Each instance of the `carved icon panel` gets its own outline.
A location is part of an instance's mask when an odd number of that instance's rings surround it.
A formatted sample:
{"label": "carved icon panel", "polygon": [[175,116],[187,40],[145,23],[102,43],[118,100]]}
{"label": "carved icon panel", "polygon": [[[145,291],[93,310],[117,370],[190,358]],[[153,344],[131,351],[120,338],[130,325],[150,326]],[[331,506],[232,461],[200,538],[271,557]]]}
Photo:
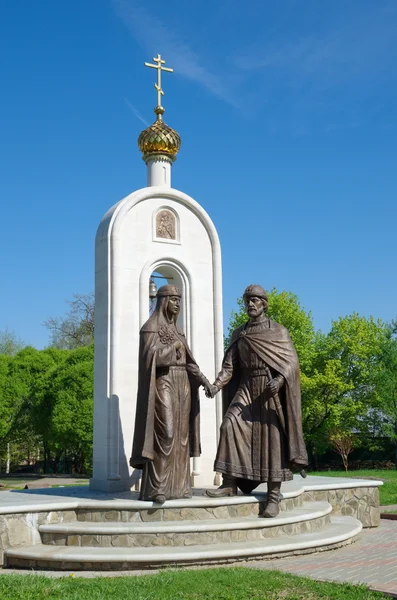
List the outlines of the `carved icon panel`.
{"label": "carved icon panel", "polygon": [[175,214],[171,210],[163,209],[158,212],[156,216],[156,237],[165,239],[176,240],[176,235],[177,231],[176,224],[176,218]]}

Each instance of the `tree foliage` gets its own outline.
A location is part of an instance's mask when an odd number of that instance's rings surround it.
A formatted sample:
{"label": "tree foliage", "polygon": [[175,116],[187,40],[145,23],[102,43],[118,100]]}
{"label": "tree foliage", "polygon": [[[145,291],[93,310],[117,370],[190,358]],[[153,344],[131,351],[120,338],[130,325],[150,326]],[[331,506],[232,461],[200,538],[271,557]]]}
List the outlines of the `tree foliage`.
{"label": "tree foliage", "polygon": [[42,351],[25,345],[14,334],[7,331],[0,332],[0,460],[4,458],[7,446],[11,446],[13,458],[17,465],[19,460],[30,462],[39,459],[43,471],[57,471],[62,467],[77,472],[89,471],[91,465],[93,416],[93,349],[94,327],[94,294],[84,295],[76,294],[69,304],[70,309],[64,317],[49,319],[45,324],[51,332],[51,346]]}
{"label": "tree foliage", "polygon": [[380,428],[385,435],[394,442],[395,448],[395,460],[397,468],[397,343],[396,328],[394,324],[394,328],[390,326],[380,349],[378,367],[376,370],[375,378],[378,395],[377,409],[376,411],[380,424]]}
{"label": "tree foliage", "polygon": [[[316,457],[330,447],[331,439],[346,438],[352,431],[355,435],[355,447],[365,440],[369,442],[374,433],[374,419],[379,413],[379,405],[385,407],[385,397],[389,400],[385,409],[384,428],[390,430],[394,428],[397,441],[397,342],[390,333],[391,329],[383,322],[361,316],[356,313],[335,320],[327,334],[315,330],[310,312],[303,309],[294,293],[273,289],[269,295],[268,316],[288,328],[299,357],[301,370],[302,415],[305,438],[312,462],[316,463]],[[235,328],[247,321],[243,300],[238,299],[238,311],[233,312],[230,319],[227,342]],[[382,388],[381,381],[387,381]],[[389,375],[393,371],[396,377]]]}
{"label": "tree foliage", "polygon": [[321,452],[327,447],[330,431],[354,431],[364,439],[370,436],[368,417],[372,407],[376,406],[378,390],[376,384],[377,363],[379,354],[387,329],[382,322],[353,313],[352,315],[341,317],[332,323],[331,330],[327,334],[317,333],[311,370],[308,378],[303,377],[304,391],[304,423],[308,445],[312,453]]}
{"label": "tree foliage", "polygon": [[23,341],[12,331],[8,330],[8,328],[3,329],[5,330],[0,331],[0,355],[13,356],[22,349],[25,345]]}
{"label": "tree foliage", "polygon": [[58,470],[61,459],[66,456],[72,459],[76,471],[80,472],[89,468],[91,457],[93,407],[93,345],[71,351],[52,348],[40,350],[30,347],[25,348],[13,357],[0,356],[0,414],[1,418],[0,433],[0,452],[9,443],[25,448],[26,454],[31,455],[34,451],[37,458],[38,451],[43,460],[43,470]]}
{"label": "tree foliage", "polygon": [[92,452],[93,424],[93,345],[77,349],[71,352],[63,362],[58,365],[52,374],[43,399],[47,399],[52,404],[50,431],[52,443],[56,449],[60,450],[65,454],[73,457],[73,468],[78,472],[84,472],[84,466],[90,465]]}
{"label": "tree foliage", "polygon": [[75,294],[72,300],[68,302],[70,308],[67,314],[62,317],[51,317],[43,324],[50,330],[50,346],[65,349],[73,349],[92,344],[94,341],[94,293],[85,295],[81,294]]}

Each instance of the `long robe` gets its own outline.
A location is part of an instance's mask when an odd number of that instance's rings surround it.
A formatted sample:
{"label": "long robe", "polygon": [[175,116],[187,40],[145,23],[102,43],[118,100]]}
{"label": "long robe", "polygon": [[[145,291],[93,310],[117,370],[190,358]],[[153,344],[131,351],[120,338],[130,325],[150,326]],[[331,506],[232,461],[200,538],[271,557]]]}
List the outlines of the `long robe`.
{"label": "long robe", "polygon": [[[264,319],[258,323],[249,322],[235,330],[232,336],[231,343],[225,354],[222,369],[215,382],[224,389],[223,398],[224,415],[214,470],[236,478],[239,486],[244,491],[250,491],[261,482],[270,481],[278,482],[292,479],[292,469],[301,468],[307,464],[307,455],[303,438],[301,415],[301,406],[298,359],[287,329],[269,319]],[[278,393],[273,397],[266,387],[269,380],[276,377],[283,383]]]}
{"label": "long robe", "polygon": [[[190,497],[192,493],[190,479],[190,456],[200,456],[199,412],[200,413],[198,388],[200,384],[200,370],[193,357],[184,336],[166,316],[166,298],[165,303],[143,326],[140,333],[139,364],[139,375],[135,427],[132,455],[130,463],[133,467],[143,469],[140,500],[155,500],[158,495],[164,495],[166,499]],[[182,347],[177,351],[174,343],[179,341]]]}

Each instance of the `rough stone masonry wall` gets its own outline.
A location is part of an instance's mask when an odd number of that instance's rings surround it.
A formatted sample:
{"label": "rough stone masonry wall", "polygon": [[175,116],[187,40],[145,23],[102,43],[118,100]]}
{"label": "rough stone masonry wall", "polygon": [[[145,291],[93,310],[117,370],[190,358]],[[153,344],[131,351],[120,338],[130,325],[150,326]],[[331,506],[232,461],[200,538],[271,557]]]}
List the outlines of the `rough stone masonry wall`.
{"label": "rough stone masonry wall", "polygon": [[356,488],[350,488],[320,491],[308,491],[304,492],[304,501],[308,501],[312,500],[319,501],[327,501],[332,505],[334,513],[343,515],[352,516],[360,520],[364,528],[375,527],[379,526],[380,522],[379,493],[378,487],[358,487]]}
{"label": "rough stone masonry wall", "polygon": [[76,513],[73,509],[69,511],[51,511],[35,513],[24,513],[6,514],[0,515],[0,566],[3,565],[3,558],[4,551],[5,549],[31,545],[41,543],[41,539],[38,527],[43,524],[63,522],[71,522],[76,521]]}
{"label": "rough stone masonry wall", "polygon": [[[3,553],[5,549],[31,545],[42,542],[37,528],[43,524],[92,520],[109,520],[110,512],[105,514],[101,511],[65,510],[34,513],[21,513],[0,515],[0,567],[3,563]],[[336,514],[353,516],[360,520],[364,527],[377,527],[380,523],[379,492],[377,487],[362,487],[320,491],[306,491],[301,497],[284,501],[282,508],[290,511],[294,505],[300,505],[302,501],[328,501]],[[210,518],[227,518],[226,511],[230,517],[243,516],[250,514],[256,514],[260,508],[258,503],[237,506],[232,505],[225,511],[219,512],[220,508],[212,508],[204,514],[198,509],[192,510],[201,512],[197,519]],[[112,516],[111,520],[119,521],[140,520],[144,521],[157,520],[180,520],[192,518],[191,509],[185,515],[180,511],[171,511],[175,514],[161,516],[152,514],[132,516],[134,511],[116,511],[117,517]],[[158,511],[146,511],[148,513]]]}

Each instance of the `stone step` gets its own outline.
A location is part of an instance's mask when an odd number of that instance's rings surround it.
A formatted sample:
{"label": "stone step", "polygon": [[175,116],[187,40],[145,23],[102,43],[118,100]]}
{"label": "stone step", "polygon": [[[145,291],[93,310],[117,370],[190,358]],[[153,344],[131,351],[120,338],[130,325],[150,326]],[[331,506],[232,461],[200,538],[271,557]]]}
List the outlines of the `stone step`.
{"label": "stone step", "polygon": [[294,553],[292,554],[331,548],[347,542],[359,534],[362,528],[362,523],[353,517],[333,516],[329,524],[321,530],[302,534],[294,537],[283,536],[278,538],[255,541],[198,545],[177,548],[173,547],[144,548],[140,547],[118,548],[64,546],[44,545],[39,544],[32,546],[5,550],[5,566],[9,568],[24,568],[70,570],[121,570],[149,568],[156,568],[170,565],[207,564],[256,558],[267,558]]}
{"label": "stone step", "polygon": [[327,502],[310,502],[301,507],[282,513],[277,517],[272,519],[260,518],[256,515],[224,519],[208,519],[188,521],[117,522],[71,522],[40,525],[39,530],[44,544],[76,546],[102,546],[125,547],[140,546],[144,547],[155,546],[183,546],[207,543],[212,544],[222,542],[246,541],[283,535],[295,535],[322,528],[329,523],[329,515],[333,507]]}
{"label": "stone step", "polygon": [[[211,498],[205,495],[194,495],[191,499],[170,500],[161,505],[151,502],[135,500],[114,502],[110,501],[97,501],[91,504],[86,502],[76,510],[75,514],[78,521],[114,522],[141,521],[167,521],[215,519],[222,519],[242,517],[261,514],[263,512],[266,500],[266,494],[258,493],[221,498]],[[280,503],[280,511],[284,512],[302,506],[303,502],[302,494],[288,493],[282,496]]]}

